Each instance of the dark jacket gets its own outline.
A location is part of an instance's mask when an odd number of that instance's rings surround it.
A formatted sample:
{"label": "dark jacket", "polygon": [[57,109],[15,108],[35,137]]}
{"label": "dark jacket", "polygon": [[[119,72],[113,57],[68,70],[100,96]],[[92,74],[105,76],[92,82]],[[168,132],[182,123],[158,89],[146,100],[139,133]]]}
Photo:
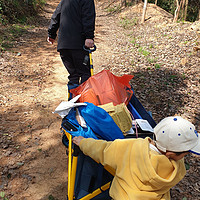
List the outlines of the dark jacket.
{"label": "dark jacket", "polygon": [[58,29],[59,29],[58,36],[58,45],[57,50],[64,49],[82,49],[85,42],[85,39],[93,39],[94,37],[95,23],[95,9],[94,0],[61,0],[61,1],[54,12],[52,16],[50,24],[48,30],[48,35],[50,38],[55,39],[56,38]]}

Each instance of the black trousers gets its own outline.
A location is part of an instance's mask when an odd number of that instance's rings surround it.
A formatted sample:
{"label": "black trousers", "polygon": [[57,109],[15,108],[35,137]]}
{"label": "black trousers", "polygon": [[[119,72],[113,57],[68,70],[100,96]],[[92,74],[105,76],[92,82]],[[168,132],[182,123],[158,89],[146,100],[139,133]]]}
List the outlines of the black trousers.
{"label": "black trousers", "polygon": [[69,74],[68,78],[69,80],[68,85],[80,84],[87,80],[91,75],[90,70],[90,68],[89,59],[88,62],[86,65],[83,64],[85,56],[89,56],[89,54],[88,52],[84,50],[72,49],[61,49],[63,50],[59,50],[62,61]]}

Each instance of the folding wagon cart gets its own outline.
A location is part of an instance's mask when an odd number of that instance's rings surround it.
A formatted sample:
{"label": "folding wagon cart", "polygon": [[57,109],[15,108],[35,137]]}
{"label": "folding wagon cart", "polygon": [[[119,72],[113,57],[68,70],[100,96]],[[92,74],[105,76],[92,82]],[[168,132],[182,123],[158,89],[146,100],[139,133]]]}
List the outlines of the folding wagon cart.
{"label": "folding wagon cart", "polygon": [[[109,190],[115,171],[108,167],[104,167],[89,157],[84,155],[77,146],[72,143],[72,136],[78,136],[84,129],[77,123],[67,117],[64,117],[61,126],[63,134],[63,143],[68,149],[68,181],[67,200],[87,200],[91,199],[96,200],[107,200],[111,199],[109,195]],[[154,128],[156,124],[149,112],[147,112],[140,102],[136,97],[132,89],[132,95],[127,106],[127,107],[131,114],[134,119],[138,119],[145,120],[150,124],[151,128]],[[152,131],[147,130],[143,130],[138,126],[135,125],[135,134],[129,134],[124,137],[124,139],[128,138],[147,137],[145,136],[153,137]],[[112,137],[105,135],[110,133],[106,132],[102,135],[92,135],[90,136],[99,139],[112,140],[120,138],[120,135],[115,135]],[[93,76],[93,65],[92,60],[91,53],[96,50],[96,45],[93,49],[89,49],[83,48],[89,52],[89,59],[91,72],[91,76]],[[75,109],[73,108],[69,115],[74,116]],[[112,132],[112,127],[111,127],[109,132]],[[93,127],[89,127],[92,131]],[[90,122],[94,119],[89,119]],[[98,123],[96,120],[94,123]],[[96,132],[93,130],[94,133]]]}
{"label": "folding wagon cart", "polygon": [[[89,157],[84,155],[77,146],[72,143],[72,138],[73,132],[77,132],[78,130],[75,124],[71,123],[68,119],[64,118],[62,122],[62,129],[65,135],[65,139],[64,143],[68,142],[66,146],[68,146],[68,187],[67,200],[78,200],[101,199],[105,200],[110,199],[108,191],[114,175],[115,173],[112,169],[108,168],[104,168],[102,165],[97,163]],[[152,128],[154,128],[156,124],[149,112],[147,112],[140,102],[136,97],[135,94],[133,94],[129,103],[127,107],[128,107],[135,119],[143,119],[148,121]],[[126,135],[124,139],[129,138],[144,137],[148,136],[152,138],[153,137],[153,133],[149,131],[143,131],[138,127],[138,136],[135,134]],[[99,139],[103,139],[105,138],[100,138],[98,135]]]}

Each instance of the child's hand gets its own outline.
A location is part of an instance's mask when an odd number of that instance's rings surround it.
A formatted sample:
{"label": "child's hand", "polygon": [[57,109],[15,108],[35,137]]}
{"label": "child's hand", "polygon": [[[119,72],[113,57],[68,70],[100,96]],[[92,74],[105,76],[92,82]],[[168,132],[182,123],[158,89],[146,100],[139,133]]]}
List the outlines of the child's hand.
{"label": "child's hand", "polygon": [[84,139],[84,137],[80,136],[76,137],[75,137],[72,139],[73,143],[77,145],[78,147],[82,139]]}

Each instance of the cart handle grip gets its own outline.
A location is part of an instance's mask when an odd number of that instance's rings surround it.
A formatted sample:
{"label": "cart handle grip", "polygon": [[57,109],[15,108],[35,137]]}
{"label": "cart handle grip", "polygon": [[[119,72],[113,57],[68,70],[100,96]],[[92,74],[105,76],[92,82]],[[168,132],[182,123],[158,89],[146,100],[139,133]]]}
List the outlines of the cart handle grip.
{"label": "cart handle grip", "polygon": [[90,53],[95,51],[96,49],[96,45],[93,46],[93,48],[87,48],[84,44],[83,48],[84,50],[89,52]]}

